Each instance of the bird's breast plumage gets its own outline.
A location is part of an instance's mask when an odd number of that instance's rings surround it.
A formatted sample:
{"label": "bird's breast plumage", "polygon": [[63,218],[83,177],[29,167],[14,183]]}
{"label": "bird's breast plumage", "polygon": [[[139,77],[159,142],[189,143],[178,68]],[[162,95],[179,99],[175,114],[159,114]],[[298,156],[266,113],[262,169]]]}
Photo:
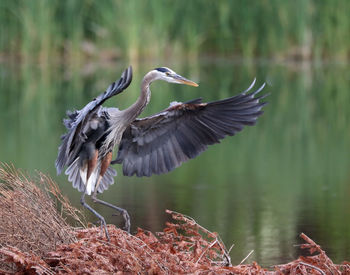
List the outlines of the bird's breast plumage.
{"label": "bird's breast plumage", "polygon": [[122,136],[127,126],[123,120],[122,117],[122,112],[118,110],[110,110],[108,114],[108,117],[107,122],[109,126],[107,131],[106,132],[106,137],[102,144],[101,148],[100,149],[100,156],[104,156],[113,150],[115,146],[119,146]]}

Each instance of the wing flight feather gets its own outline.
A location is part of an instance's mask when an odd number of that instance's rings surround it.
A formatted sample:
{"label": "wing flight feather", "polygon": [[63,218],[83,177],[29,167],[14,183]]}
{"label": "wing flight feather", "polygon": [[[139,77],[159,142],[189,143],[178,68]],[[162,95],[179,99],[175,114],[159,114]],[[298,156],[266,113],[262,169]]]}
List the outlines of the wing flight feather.
{"label": "wing flight feather", "polygon": [[117,158],[111,163],[119,163],[123,165],[123,171],[124,175],[129,176],[135,175],[140,176],[150,176],[153,174],[159,174],[166,173],[181,165],[184,162],[195,157],[206,149],[208,145],[218,143],[226,136],[230,136],[234,135],[248,125],[254,125],[258,117],[263,113],[262,108],[267,103],[260,101],[268,95],[255,96],[264,88],[265,84],[253,92],[247,93],[254,87],[255,79],[250,87],[243,92],[235,96],[222,100],[206,103],[202,103],[201,99],[197,99],[182,103],[171,104],[169,108],[149,117],[137,119],[127,128],[123,135],[119,148]]}

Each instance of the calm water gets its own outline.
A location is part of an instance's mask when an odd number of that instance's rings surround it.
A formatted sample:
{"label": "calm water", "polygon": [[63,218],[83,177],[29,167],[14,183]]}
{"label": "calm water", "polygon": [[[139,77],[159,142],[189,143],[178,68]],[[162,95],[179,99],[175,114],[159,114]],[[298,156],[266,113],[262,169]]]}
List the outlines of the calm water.
{"label": "calm water", "polygon": [[[128,210],[132,219],[132,229],[139,227],[159,232],[168,218],[163,210],[171,209],[191,216],[208,229],[219,233],[227,246],[235,244],[231,254],[234,263],[239,263],[251,250],[255,251],[247,261],[257,260],[262,265],[279,264],[293,259],[299,252],[294,245],[302,242],[297,236],[303,231],[321,245],[335,262],[350,260],[350,158],[349,153],[350,137],[350,87],[349,66],[335,65],[282,65],[258,63],[203,62],[199,64],[184,65],[176,64],[171,67],[179,73],[201,83],[199,88],[188,87],[155,82],[152,87],[152,100],[144,114],[150,114],[167,107],[170,101],[183,101],[202,96],[206,100],[219,99],[233,95],[249,86],[253,78],[257,76],[257,84],[267,83],[266,92],[271,92],[265,112],[256,126],[247,128],[236,136],[225,139],[222,143],[214,146],[197,158],[188,162],[169,174],[149,178],[123,177],[118,166],[117,183],[101,197]],[[16,167],[32,172],[37,170],[50,174],[75,205],[79,206],[79,193],[70,186],[65,176],[56,176],[54,165],[60,135],[65,131],[61,122],[66,109],[79,108],[101,92],[120,75],[121,71],[127,64],[95,67],[91,66],[75,70],[64,68],[41,68],[31,65],[18,67],[0,63],[0,160],[14,163]],[[141,77],[151,68],[170,64],[144,64],[134,68],[134,81],[127,91],[109,101],[107,105],[123,108],[131,104],[138,96]],[[120,224],[120,217],[111,216],[112,212],[100,206],[95,206],[111,223]],[[91,221],[97,220],[85,211]]]}

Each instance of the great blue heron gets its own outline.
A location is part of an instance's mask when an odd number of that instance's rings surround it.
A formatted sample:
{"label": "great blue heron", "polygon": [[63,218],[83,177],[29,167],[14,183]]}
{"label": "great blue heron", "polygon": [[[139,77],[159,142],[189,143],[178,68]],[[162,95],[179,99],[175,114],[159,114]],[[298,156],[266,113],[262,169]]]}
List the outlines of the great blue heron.
{"label": "great blue heron", "polygon": [[[260,109],[267,103],[259,101],[266,96],[254,97],[264,88],[264,84],[254,92],[248,93],[255,84],[255,80],[247,90],[235,96],[222,100],[204,103],[199,99],[192,100],[184,103],[178,102],[171,103],[168,108],[154,115],[143,118],[137,118],[149,102],[151,94],[150,85],[154,80],[162,80],[172,83],[184,84],[197,87],[196,83],[177,74],[171,69],[164,67],[157,68],[147,73],[144,77],[141,84],[141,94],[135,103],[125,110],[101,107],[102,103],[111,97],[120,93],[129,86],[132,79],[132,68],[128,67],[123,73],[120,79],[109,86],[107,90],[92,101],[79,111],[67,112],[68,118],[63,121],[68,131],[62,138],[56,162],[56,168],[59,175],[65,166],[68,167],[65,172],[75,188],[82,192],[81,203],[99,218],[109,240],[109,236],[104,218],[85,202],[85,194],[92,195],[93,201],[110,207],[121,213],[124,217],[126,230],[130,231],[130,219],[126,210],[96,198],[96,192],[101,193],[114,183],[115,170],[111,168],[110,164],[122,164],[124,176],[149,176],[168,172],[179,166],[184,162],[195,157],[212,144],[217,143],[227,135],[231,136],[242,130],[245,125],[254,125],[258,117],[263,113]],[[116,160],[112,161],[112,151],[115,146],[119,147]]]}

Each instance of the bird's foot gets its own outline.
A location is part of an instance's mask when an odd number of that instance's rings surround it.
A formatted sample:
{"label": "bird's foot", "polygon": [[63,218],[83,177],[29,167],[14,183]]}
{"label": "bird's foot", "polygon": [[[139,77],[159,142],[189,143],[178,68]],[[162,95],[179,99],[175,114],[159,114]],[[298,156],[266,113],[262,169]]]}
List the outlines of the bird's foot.
{"label": "bird's foot", "polygon": [[102,232],[104,231],[105,234],[108,241],[109,242],[110,242],[110,238],[107,227],[106,223],[103,217],[101,220],[100,218],[101,227],[101,233],[103,234]]}
{"label": "bird's foot", "polygon": [[131,222],[130,221],[130,217],[127,211],[123,209],[120,212],[112,214],[112,216],[122,215],[124,219],[125,222],[123,230],[129,233],[130,233]]}

